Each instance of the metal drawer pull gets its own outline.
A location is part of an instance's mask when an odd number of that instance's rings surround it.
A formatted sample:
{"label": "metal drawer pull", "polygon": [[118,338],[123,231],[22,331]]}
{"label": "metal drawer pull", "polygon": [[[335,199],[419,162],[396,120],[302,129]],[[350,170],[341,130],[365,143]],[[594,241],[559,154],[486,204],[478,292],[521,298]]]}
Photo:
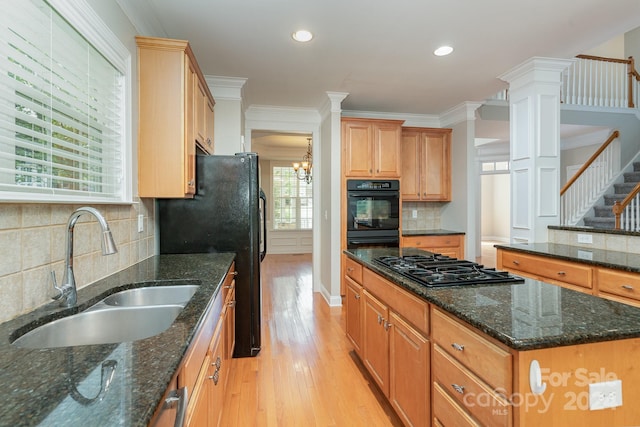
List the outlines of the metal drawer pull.
{"label": "metal drawer pull", "polygon": [[347,272],[353,272],[354,270],[354,268],[353,267],[349,267],[345,270],[347,270]]}
{"label": "metal drawer pull", "polygon": [[354,294],[356,295],[354,296],[356,300],[358,300],[362,297],[358,294]]}
{"label": "metal drawer pull", "polygon": [[379,313],[377,316],[377,320],[378,324],[382,324],[383,318]]}
{"label": "metal drawer pull", "polygon": [[452,384],[452,386],[454,389],[456,391],[461,394],[464,394],[464,386],[461,386],[456,384]]}
{"label": "metal drawer pull", "polygon": [[621,288],[628,290],[634,290],[634,287],[630,285],[626,284],[620,286],[623,287]]}
{"label": "metal drawer pull", "polygon": [[459,351],[463,351],[465,346],[457,343],[452,343],[451,345],[455,350]]}
{"label": "metal drawer pull", "polygon": [[384,323],[384,328],[387,332],[389,330],[392,325],[390,322],[386,321]]}
{"label": "metal drawer pull", "polygon": [[520,262],[516,260],[511,261],[514,263],[512,264],[519,265],[520,265]]}
{"label": "metal drawer pull", "polygon": [[566,272],[562,271],[560,271],[556,274],[563,276],[566,275]]}

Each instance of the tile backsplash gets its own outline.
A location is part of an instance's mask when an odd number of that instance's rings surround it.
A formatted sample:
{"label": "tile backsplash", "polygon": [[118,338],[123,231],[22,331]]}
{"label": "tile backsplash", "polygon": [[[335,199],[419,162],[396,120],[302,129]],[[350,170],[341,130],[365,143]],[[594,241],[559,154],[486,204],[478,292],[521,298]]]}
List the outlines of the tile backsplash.
{"label": "tile backsplash", "polygon": [[[416,230],[437,229],[441,229],[441,211],[443,203],[433,202],[402,202],[402,230]],[[414,219],[413,215],[414,210],[416,214]]]}
{"label": "tile backsplash", "polygon": [[[548,229],[548,239],[550,243],[564,244],[569,245],[576,246],[587,249],[597,249],[620,252],[624,252],[640,254],[640,236],[634,235],[615,234],[599,232],[591,232],[588,230],[577,231],[573,230]],[[592,243],[584,243],[578,242],[578,234],[591,236]]]}
{"label": "tile backsplash", "polygon": [[[66,248],[66,226],[70,215],[77,208],[85,205],[51,204],[12,204],[0,203],[0,322],[8,320],[50,301],[54,294],[50,272],[55,271],[58,282],[62,281]],[[95,281],[132,265],[154,254],[155,249],[154,216],[154,199],[141,199],[130,205],[90,205],[102,213],[108,222],[118,249],[118,254],[102,256],[100,240],[101,230],[95,218],[89,214],[81,215],[74,229],[74,272],[79,289]],[[143,215],[143,232],[138,233],[138,215]]]}

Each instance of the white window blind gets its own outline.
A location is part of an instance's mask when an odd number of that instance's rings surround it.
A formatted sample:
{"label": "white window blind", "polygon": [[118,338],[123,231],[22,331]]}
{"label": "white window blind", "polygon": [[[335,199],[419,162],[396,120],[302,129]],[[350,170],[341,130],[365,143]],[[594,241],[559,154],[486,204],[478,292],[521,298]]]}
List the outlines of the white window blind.
{"label": "white window blind", "polygon": [[4,9],[0,19],[0,199],[48,201],[123,201],[124,163],[125,74],[115,67],[47,3],[41,0],[21,0]]}
{"label": "white window blind", "polygon": [[273,228],[277,230],[307,230],[312,228],[312,183],[308,184],[304,181],[298,179],[292,166],[273,166],[272,171],[273,203]]}

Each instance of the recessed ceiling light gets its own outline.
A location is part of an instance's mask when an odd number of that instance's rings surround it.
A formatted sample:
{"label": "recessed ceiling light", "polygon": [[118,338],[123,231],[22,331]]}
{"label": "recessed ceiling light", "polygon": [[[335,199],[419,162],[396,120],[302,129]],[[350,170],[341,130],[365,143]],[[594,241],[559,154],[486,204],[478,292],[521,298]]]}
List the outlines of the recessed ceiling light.
{"label": "recessed ceiling light", "polygon": [[450,54],[453,50],[453,48],[449,46],[441,46],[434,51],[434,55],[439,56],[445,56]]}
{"label": "recessed ceiling light", "polygon": [[300,42],[306,42],[310,41],[313,37],[313,35],[310,31],[306,30],[299,30],[292,33],[292,38],[297,41]]}

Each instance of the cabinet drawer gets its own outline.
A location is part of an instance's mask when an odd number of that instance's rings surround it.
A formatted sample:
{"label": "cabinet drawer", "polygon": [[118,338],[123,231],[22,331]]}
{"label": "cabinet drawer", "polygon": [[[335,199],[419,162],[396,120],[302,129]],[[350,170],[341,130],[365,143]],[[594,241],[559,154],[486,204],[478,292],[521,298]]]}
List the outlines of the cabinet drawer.
{"label": "cabinet drawer", "polygon": [[640,274],[604,268],[600,268],[596,270],[598,288],[600,292],[604,292],[633,299],[634,300],[640,300]]}
{"label": "cabinet drawer", "polygon": [[345,274],[350,277],[359,284],[362,284],[363,280],[363,272],[362,274],[363,269],[362,265],[358,263],[351,258],[345,257]]}
{"label": "cabinet drawer", "polygon": [[403,237],[403,246],[414,247],[431,247],[435,248],[438,247],[456,247],[460,246],[460,235],[440,235],[438,236],[413,236]]}
{"label": "cabinet drawer", "polygon": [[474,420],[461,408],[455,402],[437,383],[433,383],[433,421],[435,426],[480,427],[480,425]]}
{"label": "cabinet drawer", "polygon": [[571,284],[587,288],[592,288],[592,268],[588,266],[575,263],[560,261],[545,257],[539,257],[506,251],[502,253],[502,262],[503,268],[520,271],[534,276]]}
{"label": "cabinet drawer", "polygon": [[448,391],[455,400],[470,413],[484,424],[499,427],[511,427],[512,413],[510,404],[503,398],[499,396],[485,384],[467,370],[437,345],[433,345],[432,368],[433,381]]}
{"label": "cabinet drawer", "polygon": [[226,302],[228,302],[228,295],[234,290],[235,286],[235,278],[237,274],[235,270],[235,262],[233,262],[225,278],[222,289],[222,299]]}
{"label": "cabinet drawer", "polygon": [[449,354],[473,372],[494,389],[504,391],[506,395],[510,395],[512,391],[512,362],[510,353],[497,346],[470,329],[465,325],[452,319],[438,310],[432,309],[432,336],[434,341]]}
{"label": "cabinet drawer", "polygon": [[401,313],[402,317],[418,329],[422,333],[427,337],[429,330],[429,310],[427,302],[413,295],[379,276],[365,267],[362,274],[363,278],[362,285],[370,292],[398,313]]}

